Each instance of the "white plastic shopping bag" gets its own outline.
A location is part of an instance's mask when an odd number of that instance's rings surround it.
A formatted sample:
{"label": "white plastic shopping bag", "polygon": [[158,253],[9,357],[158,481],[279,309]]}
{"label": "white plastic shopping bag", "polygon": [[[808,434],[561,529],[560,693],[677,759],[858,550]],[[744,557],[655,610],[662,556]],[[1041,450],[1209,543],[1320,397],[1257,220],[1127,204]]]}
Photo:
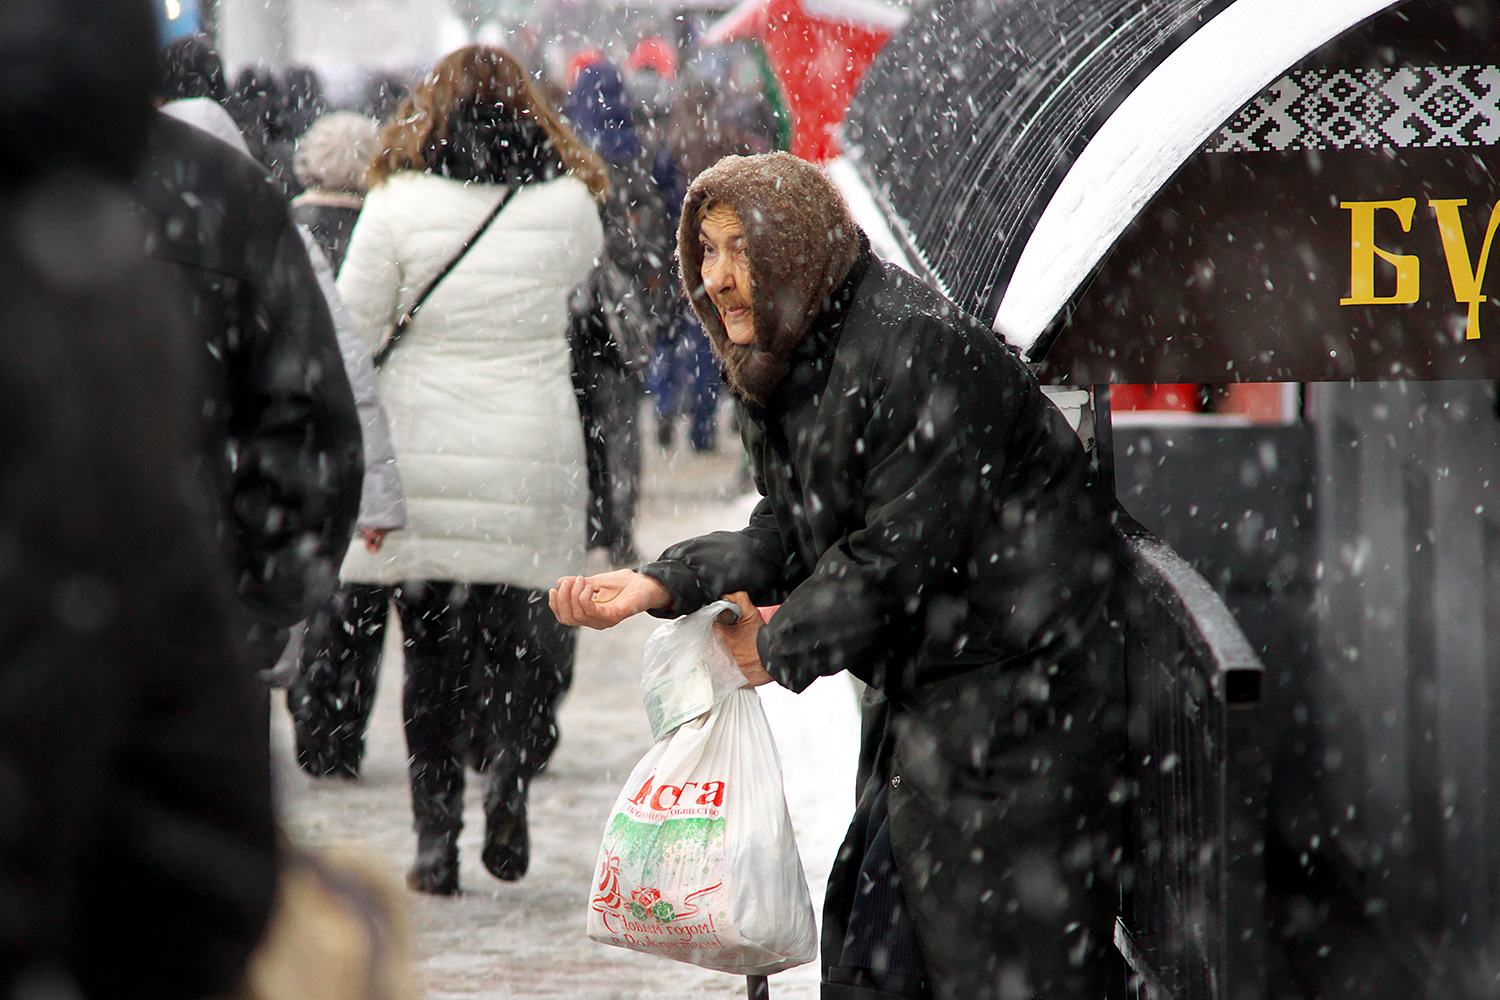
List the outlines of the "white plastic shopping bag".
{"label": "white plastic shopping bag", "polygon": [[590,939],[733,974],[766,976],[813,960],[818,944],[814,915],[783,792],[780,759],[758,696],[746,683],[711,627],[717,615],[736,606],[723,600],[659,628],[647,645],[642,685],[657,742],[634,769],[608,820],[596,869],[587,926]]}

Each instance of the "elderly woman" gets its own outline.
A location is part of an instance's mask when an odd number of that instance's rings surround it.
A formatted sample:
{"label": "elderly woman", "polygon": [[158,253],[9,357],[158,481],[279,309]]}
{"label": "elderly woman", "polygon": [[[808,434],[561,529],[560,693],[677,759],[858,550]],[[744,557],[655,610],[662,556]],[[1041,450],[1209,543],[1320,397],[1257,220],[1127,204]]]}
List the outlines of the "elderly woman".
{"label": "elderly woman", "polygon": [[317,120],[297,142],[294,171],[303,192],[292,203],[293,219],[311,232],[335,273],[341,268],[351,234],[363,206],[366,191],[365,174],[367,167],[379,152],[379,127],[374,121],[356,113],[341,111],[328,114]]}
{"label": "elderly woman", "polygon": [[[640,570],[561,579],[549,597],[560,622],[604,628],[640,611],[679,616],[729,594],[747,611],[740,624],[720,629],[748,679],[801,691],[818,677],[846,669],[868,684],[857,812],[827,887],[823,938],[824,998],[1102,997],[1109,972],[1124,748],[1120,646],[1110,615],[1120,554],[1110,498],[1095,485],[1079,441],[1015,355],[990,332],[918,280],[876,259],[837,192],[818,170],[788,154],[724,159],[693,182],[684,207],[678,247],[686,291],[744,408],[743,436],[761,498],[746,528],[683,541]],[[752,606],[779,604],[781,610],[765,625]]]}
{"label": "elderly woman", "polygon": [[345,587],[344,654],[372,661],[382,642],[387,606],[393,602],[402,621],[406,669],[404,714],[418,851],[407,882],[416,891],[445,895],[458,892],[458,852],[466,761],[486,769],[484,865],[497,879],[521,879],[529,864],[528,785],[558,743],[555,709],[572,678],[576,633],[555,621],[544,600],[549,583],[583,558],[586,492],[582,428],[571,381],[567,334],[569,293],[592,269],[603,244],[596,199],[607,187],[603,166],[537,95],[525,70],[502,50],[472,45],[443,57],[384,131],[365,202],[337,283],[364,339],[381,355],[380,386],[405,487],[409,525],[377,546],[356,541],[341,568]]}

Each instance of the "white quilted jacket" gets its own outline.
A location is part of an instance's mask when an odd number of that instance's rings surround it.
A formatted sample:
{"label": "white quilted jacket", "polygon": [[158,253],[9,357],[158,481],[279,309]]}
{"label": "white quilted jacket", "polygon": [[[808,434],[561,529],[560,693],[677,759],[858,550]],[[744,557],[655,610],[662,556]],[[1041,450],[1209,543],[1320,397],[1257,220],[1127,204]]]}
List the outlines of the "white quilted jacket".
{"label": "white quilted jacket", "polygon": [[[357,536],[342,567],[343,581],[387,584],[410,580],[453,580],[544,589],[583,566],[587,488],[581,425],[571,382],[567,332],[569,291],[589,274],[603,243],[595,202],[583,182],[565,177],[522,187],[489,229],[428,299],[379,373],[380,396],[385,405],[407,499],[409,526],[388,536],[380,553],[370,554]],[[496,205],[505,188],[412,172],[393,175],[369,193],[339,276],[338,289],[373,351],[387,339],[397,319]]]}

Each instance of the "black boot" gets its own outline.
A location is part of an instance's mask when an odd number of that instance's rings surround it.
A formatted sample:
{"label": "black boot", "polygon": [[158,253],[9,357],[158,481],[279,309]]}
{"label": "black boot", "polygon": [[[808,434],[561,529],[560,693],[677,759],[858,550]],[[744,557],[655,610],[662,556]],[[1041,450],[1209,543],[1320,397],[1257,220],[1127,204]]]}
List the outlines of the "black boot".
{"label": "black boot", "polygon": [[414,891],[433,895],[450,896],[459,894],[459,861],[458,842],[462,826],[462,771],[458,771],[460,781],[456,783],[438,782],[430,769],[413,775],[413,800],[414,828],[418,836],[416,859],[407,874],[407,886]]}
{"label": "black boot", "polygon": [[525,875],[529,864],[529,834],[527,818],[527,782],[498,767],[493,767],[487,775],[484,801],[486,828],[482,862],[489,872],[501,881],[517,881]]}
{"label": "black boot", "polygon": [[459,860],[457,831],[444,831],[419,832],[416,859],[407,873],[407,887],[415,892],[441,896],[459,895]]}

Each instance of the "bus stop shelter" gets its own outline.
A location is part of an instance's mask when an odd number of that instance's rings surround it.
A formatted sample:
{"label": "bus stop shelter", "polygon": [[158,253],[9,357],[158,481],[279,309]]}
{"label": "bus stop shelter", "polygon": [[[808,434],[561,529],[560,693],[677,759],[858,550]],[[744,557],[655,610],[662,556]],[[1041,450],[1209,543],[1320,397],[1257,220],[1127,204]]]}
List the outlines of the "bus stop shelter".
{"label": "bus stop shelter", "polygon": [[[1013,344],[1046,383],[1090,390],[1081,428],[1143,531],[1134,540],[1142,599],[1131,627],[1130,672],[1136,800],[1136,885],[1123,903],[1119,937],[1142,993],[1174,997],[1361,996],[1493,997],[1500,965],[1500,572],[1500,322],[1487,291],[1500,165],[1500,4],[1427,0],[938,0],[918,10],[875,61],[853,102],[843,132],[849,171],[909,265]],[[1298,383],[1296,416],[1273,426],[1226,417],[1114,423],[1105,403],[1111,383]]]}

